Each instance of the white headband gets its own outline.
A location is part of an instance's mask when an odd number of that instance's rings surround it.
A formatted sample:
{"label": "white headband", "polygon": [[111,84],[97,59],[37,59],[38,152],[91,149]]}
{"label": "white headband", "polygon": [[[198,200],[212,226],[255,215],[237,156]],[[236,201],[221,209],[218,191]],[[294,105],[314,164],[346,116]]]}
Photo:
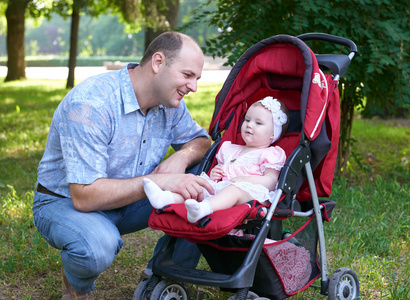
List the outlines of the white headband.
{"label": "white headband", "polygon": [[281,104],[278,100],[273,98],[273,97],[268,96],[270,97],[266,97],[263,99],[258,101],[256,101],[260,103],[267,109],[272,113],[274,129],[274,138],[272,142],[273,143],[277,140],[278,140],[281,135],[282,131],[282,127],[287,121],[287,116],[281,109]]}

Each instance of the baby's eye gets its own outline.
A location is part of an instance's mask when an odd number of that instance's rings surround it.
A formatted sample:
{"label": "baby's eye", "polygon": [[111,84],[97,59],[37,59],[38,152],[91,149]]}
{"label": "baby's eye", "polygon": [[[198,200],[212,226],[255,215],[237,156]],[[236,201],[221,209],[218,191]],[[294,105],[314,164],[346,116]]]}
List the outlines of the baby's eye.
{"label": "baby's eye", "polygon": [[258,125],[262,125],[262,123],[258,121],[255,123]]}

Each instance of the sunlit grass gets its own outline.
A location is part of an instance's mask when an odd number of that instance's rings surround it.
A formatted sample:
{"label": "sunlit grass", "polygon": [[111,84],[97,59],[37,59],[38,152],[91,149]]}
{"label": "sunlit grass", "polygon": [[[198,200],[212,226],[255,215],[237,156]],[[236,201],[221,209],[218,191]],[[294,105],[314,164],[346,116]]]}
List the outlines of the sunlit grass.
{"label": "sunlit grass", "polygon": [[400,122],[393,120],[368,120],[356,119],[353,125],[352,136],[353,142],[351,150],[351,155],[347,170],[348,170],[348,176],[353,178],[356,183],[362,184],[366,184],[366,181],[373,181],[376,174],[378,174],[384,178],[394,179],[402,183],[410,182],[410,126],[403,126]]}
{"label": "sunlit grass", "polygon": [[[408,299],[410,283],[409,251],[410,209],[410,174],[410,128],[377,120],[355,120],[353,131],[354,138],[353,153],[346,178],[335,178],[331,199],[337,203],[331,222],[325,224],[330,275],[339,267],[350,267],[359,275],[362,299]],[[61,296],[59,271],[61,263],[58,251],[50,247],[38,233],[33,224],[31,209],[38,164],[44,151],[48,130],[54,110],[67,92],[64,80],[28,80],[20,82],[4,83],[0,77],[0,245],[0,299],[57,299]],[[161,233],[153,230],[146,230],[124,236],[125,245],[114,263],[96,282],[98,299],[113,299],[132,298],[133,291],[138,282],[139,276],[152,254],[153,248]],[[194,119],[207,129],[214,109],[214,100],[222,84],[199,83],[198,93],[190,95],[185,99]],[[326,299],[316,289],[308,289],[292,299]],[[226,295],[213,288],[199,287],[214,299],[227,299]]]}

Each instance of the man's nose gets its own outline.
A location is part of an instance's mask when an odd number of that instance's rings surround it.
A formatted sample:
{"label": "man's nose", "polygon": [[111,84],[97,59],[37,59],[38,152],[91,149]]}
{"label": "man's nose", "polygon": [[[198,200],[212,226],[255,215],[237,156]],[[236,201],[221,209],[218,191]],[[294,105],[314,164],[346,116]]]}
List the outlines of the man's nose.
{"label": "man's nose", "polygon": [[197,90],[197,81],[196,79],[192,79],[192,81],[191,79],[187,85],[188,89],[192,92],[196,92]]}

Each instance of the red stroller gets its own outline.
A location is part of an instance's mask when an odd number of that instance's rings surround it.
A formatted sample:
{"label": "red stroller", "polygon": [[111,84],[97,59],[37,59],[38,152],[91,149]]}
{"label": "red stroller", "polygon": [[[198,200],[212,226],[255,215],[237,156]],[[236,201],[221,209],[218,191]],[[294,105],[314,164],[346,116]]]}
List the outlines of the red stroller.
{"label": "red stroller", "polygon": [[[341,267],[328,279],[323,224],[323,220],[329,221],[335,202],[318,198],[330,196],[338,147],[340,114],[338,80],[343,75],[357,51],[356,45],[351,40],[320,33],[310,33],[297,37],[278,35],[264,40],[249,48],[234,66],[217,97],[214,113],[209,131],[214,142],[201,164],[198,172],[207,171],[216,163],[214,157],[220,145],[227,140],[237,144],[244,144],[239,129],[247,108],[254,102],[266,96],[272,96],[281,100],[288,109],[290,122],[286,134],[277,144],[286,151],[287,161],[280,173],[276,196],[272,204],[268,208],[253,201],[249,204],[238,205],[228,210],[217,211],[193,225],[186,220],[186,212],[184,204],[174,204],[152,213],[149,223],[150,227],[161,230],[170,235],[153,264],[153,276],[142,281],[135,291],[133,299],[190,299],[185,283],[218,287],[222,290],[235,293],[228,299],[284,299],[309,287],[317,278],[321,277],[321,293],[328,295],[329,299],[354,299],[359,297],[359,281],[353,270]],[[212,271],[182,268],[171,260],[176,237],[183,237],[196,243],[207,261]],[[315,55],[304,42],[308,40],[323,41],[349,47],[349,55]],[[293,234],[283,232],[283,223],[292,219]],[[229,234],[234,228],[244,230],[241,236]],[[296,218],[304,222],[293,222]]]}

